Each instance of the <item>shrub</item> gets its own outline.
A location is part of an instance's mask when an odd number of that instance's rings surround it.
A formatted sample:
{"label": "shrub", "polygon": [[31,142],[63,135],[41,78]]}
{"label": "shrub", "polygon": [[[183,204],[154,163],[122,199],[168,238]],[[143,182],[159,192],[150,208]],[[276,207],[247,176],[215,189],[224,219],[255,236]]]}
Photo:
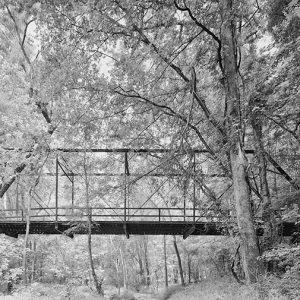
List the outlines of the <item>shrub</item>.
{"label": "shrub", "polygon": [[276,290],[274,288],[275,285],[277,291],[282,295],[289,297],[291,299],[300,299],[300,288],[299,290],[300,282],[300,246],[290,247],[285,245],[281,245],[283,246],[271,250],[266,252],[262,257],[264,262],[273,265],[273,275],[266,277],[261,288],[261,289],[264,294],[268,294],[270,289]]}

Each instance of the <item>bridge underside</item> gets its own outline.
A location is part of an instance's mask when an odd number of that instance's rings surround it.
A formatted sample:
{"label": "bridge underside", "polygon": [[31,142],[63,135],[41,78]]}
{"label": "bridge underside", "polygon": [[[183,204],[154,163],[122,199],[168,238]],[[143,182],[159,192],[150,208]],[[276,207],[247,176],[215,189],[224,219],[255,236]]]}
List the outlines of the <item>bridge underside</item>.
{"label": "bridge underside", "polygon": [[[228,223],[227,225],[213,222],[199,222],[195,223],[179,222],[173,222],[129,221],[125,223],[122,221],[93,221],[91,229],[91,233],[95,235],[125,235],[129,238],[130,235],[182,235],[185,239],[190,235],[225,235],[229,234]],[[62,221],[58,222],[32,221],[30,224],[29,234],[64,234],[70,237],[72,237],[77,234],[86,234],[90,231],[86,222],[78,222]],[[18,237],[19,233],[21,235],[26,233],[26,222],[0,222],[0,232],[13,237]],[[281,236],[291,236],[299,233],[299,227],[293,223],[280,223],[278,232]],[[257,230],[258,235],[263,235],[263,228],[259,227]]]}
{"label": "bridge underside", "polygon": [[[125,235],[128,237],[131,235],[181,235],[185,236],[192,235],[219,235],[226,234],[225,229],[214,223],[195,223],[195,224],[183,222],[164,222],[138,221],[129,221],[125,223],[122,221],[117,222],[115,221],[94,221],[92,224],[91,233],[97,235]],[[56,222],[50,222],[32,221],[30,224],[29,234],[65,234],[72,237],[75,234],[87,234],[89,230],[88,227],[87,222],[75,222],[63,221],[55,223]],[[25,234],[26,230],[26,222],[0,222],[0,232],[10,236],[16,237],[20,234]]]}

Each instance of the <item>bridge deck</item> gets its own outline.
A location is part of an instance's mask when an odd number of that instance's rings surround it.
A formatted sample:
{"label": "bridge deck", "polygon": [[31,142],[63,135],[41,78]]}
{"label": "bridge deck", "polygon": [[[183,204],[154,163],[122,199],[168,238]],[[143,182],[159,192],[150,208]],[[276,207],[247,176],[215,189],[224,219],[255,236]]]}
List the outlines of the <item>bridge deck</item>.
{"label": "bridge deck", "polygon": [[[168,221],[164,222],[150,221],[127,221],[126,223],[123,221],[94,221],[92,224],[91,233],[98,235],[106,234],[117,235],[125,235],[128,237],[131,235],[181,235],[185,238],[191,235],[224,235],[229,234],[228,225],[229,224],[213,222],[192,222]],[[56,222],[44,221],[32,221],[30,224],[29,234],[65,234],[72,237],[76,234],[88,234],[88,229],[87,222],[81,221],[72,222],[68,221],[60,221]],[[20,234],[25,234],[26,230],[26,222],[22,221],[15,221],[3,222],[0,222],[0,232],[10,236],[16,237]],[[279,226],[279,234],[283,236],[290,236],[295,233],[299,233],[299,227],[293,223],[281,223]],[[257,232],[260,236],[263,232],[263,227],[258,227]]]}
{"label": "bridge deck", "polygon": [[[101,235],[101,234],[122,235],[126,234],[127,236],[132,235],[185,235],[188,231],[193,235],[218,235],[225,234],[225,226],[222,227],[217,224],[212,222],[208,223],[200,222],[202,223],[191,223],[176,221],[171,222],[139,221],[127,221],[126,223],[123,221],[93,221],[91,230],[92,234]],[[30,234],[59,234],[64,233],[68,235],[79,234],[88,234],[88,227],[87,222],[81,221],[72,222],[68,221],[51,222],[47,221],[32,221],[30,224]],[[18,221],[20,222],[13,221],[9,222],[0,222],[0,233],[4,233],[11,236],[16,236],[19,234],[25,234],[26,230],[26,222]]]}

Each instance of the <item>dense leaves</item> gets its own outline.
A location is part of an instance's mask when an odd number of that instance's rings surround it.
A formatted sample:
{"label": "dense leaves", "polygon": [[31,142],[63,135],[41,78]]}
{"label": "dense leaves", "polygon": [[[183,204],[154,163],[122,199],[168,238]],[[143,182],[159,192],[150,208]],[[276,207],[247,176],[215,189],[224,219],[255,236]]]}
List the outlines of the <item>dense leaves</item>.
{"label": "dense leaves", "polygon": [[[273,247],[281,243],[274,228],[282,221],[296,222],[299,216],[299,113],[299,55],[300,9],[297,1],[172,1],[32,1],[0,1],[1,24],[0,45],[0,136],[1,208],[15,208],[38,207],[42,204],[54,205],[53,178],[46,176],[53,174],[54,148],[159,148],[172,150],[167,154],[142,156],[130,155],[127,173],[140,174],[131,179],[127,192],[133,204],[171,207],[182,206],[185,198],[191,207],[194,201],[198,211],[210,218],[216,217],[239,230],[242,253],[251,248],[258,252],[253,217],[263,219],[266,233],[260,241],[262,251],[267,250],[265,259],[268,263],[276,257]],[[109,156],[64,155],[66,167],[73,172],[80,174],[76,180],[76,205],[122,206],[123,182],[121,178],[107,177],[96,178],[89,175],[95,173],[123,173],[124,156],[118,155]],[[99,254],[95,259],[99,279],[108,278],[116,287],[122,279],[114,277],[123,255],[123,267],[126,257],[136,263],[134,271],[122,274],[135,286],[161,280],[164,266],[159,262],[147,268],[141,257],[159,242],[153,240],[147,249],[147,240],[136,240],[127,248],[123,241],[116,239],[116,251]],[[79,257],[74,265],[70,258],[78,256],[82,245],[77,243],[70,257],[46,255],[45,263],[58,269],[49,269],[51,280],[56,276],[58,281],[68,281],[70,277],[81,283],[88,275],[88,271],[79,274],[86,257]],[[200,279],[198,267],[194,270],[192,265],[201,266],[201,251],[191,243],[182,246],[189,281]],[[232,261],[238,259],[234,249],[225,247],[211,259],[220,273],[226,273]],[[19,270],[9,258],[3,258],[3,276],[16,278]],[[70,205],[70,184],[66,179],[59,193],[62,205]],[[166,183],[160,178],[150,178],[144,175],[154,171],[167,176]],[[191,149],[202,149],[206,152],[195,158],[190,155]],[[218,255],[226,261],[221,268],[216,261]],[[169,267],[176,265],[174,257],[168,259]],[[83,200],[87,185],[89,189],[86,204]],[[55,253],[60,251],[54,244],[48,245]],[[248,223],[250,227],[248,239],[244,233]],[[286,257],[293,253],[293,248],[287,248]],[[106,265],[102,262],[107,255],[111,258]],[[242,279],[242,271],[237,269],[235,274]],[[254,150],[254,155],[245,154],[247,149]],[[178,172],[184,175],[179,177],[168,176]],[[251,255],[244,252],[242,260]],[[239,161],[234,155],[240,151]],[[238,175],[236,166],[242,165]],[[178,275],[174,270],[172,280]],[[293,268],[298,268],[294,260]]]}

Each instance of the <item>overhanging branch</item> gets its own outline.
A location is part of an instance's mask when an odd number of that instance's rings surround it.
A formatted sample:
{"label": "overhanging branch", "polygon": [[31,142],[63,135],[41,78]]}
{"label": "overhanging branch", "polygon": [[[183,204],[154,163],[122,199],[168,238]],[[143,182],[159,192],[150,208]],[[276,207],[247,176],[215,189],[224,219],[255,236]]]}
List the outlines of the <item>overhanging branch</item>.
{"label": "overhanging branch", "polygon": [[198,128],[194,125],[184,116],[173,110],[171,107],[164,105],[159,104],[152,101],[142,96],[138,93],[134,91],[134,94],[130,94],[130,92],[127,92],[123,90],[123,89],[119,87],[122,90],[115,90],[115,94],[116,93],[122,96],[130,98],[136,98],[142,100],[142,101],[162,110],[165,114],[174,117],[178,118],[181,121],[194,131],[208,152],[213,158],[215,161],[219,162],[223,170],[227,173],[228,173],[228,169],[224,166],[216,154],[208,144],[204,138],[203,137]]}
{"label": "overhanging branch", "polygon": [[[117,3],[122,10],[126,13],[127,17],[133,28],[140,35],[141,39],[142,42],[151,47],[157,55],[177,73],[186,83],[190,84],[191,81],[178,66],[173,63],[172,60],[162,54],[159,48],[144,34],[143,30],[136,25],[136,24],[131,21],[132,19],[127,9],[121,6],[120,3]],[[208,108],[204,100],[199,95],[196,91],[192,91],[192,93],[198,104],[200,106],[204,113],[208,121],[222,134],[223,138],[226,138],[226,133],[221,123],[216,120]]]}
{"label": "overhanging branch", "polygon": [[218,43],[218,51],[217,49],[218,55],[218,60],[220,67],[221,71],[223,71],[222,60],[221,52],[222,44],[221,46],[221,41],[213,32],[200,22],[199,22],[193,14],[189,7],[186,6],[186,3],[184,3],[185,5],[184,7],[180,7],[177,2],[178,1],[174,0],[174,4],[177,9],[181,11],[187,11],[190,17],[195,23],[198,26],[210,36]]}
{"label": "overhanging branch", "polygon": [[293,178],[289,176],[289,174],[273,159],[269,153],[265,152],[265,154],[268,159],[273,166],[277,169],[280,174],[281,175],[292,185],[294,189],[299,190],[300,190],[300,188],[299,186]]}

